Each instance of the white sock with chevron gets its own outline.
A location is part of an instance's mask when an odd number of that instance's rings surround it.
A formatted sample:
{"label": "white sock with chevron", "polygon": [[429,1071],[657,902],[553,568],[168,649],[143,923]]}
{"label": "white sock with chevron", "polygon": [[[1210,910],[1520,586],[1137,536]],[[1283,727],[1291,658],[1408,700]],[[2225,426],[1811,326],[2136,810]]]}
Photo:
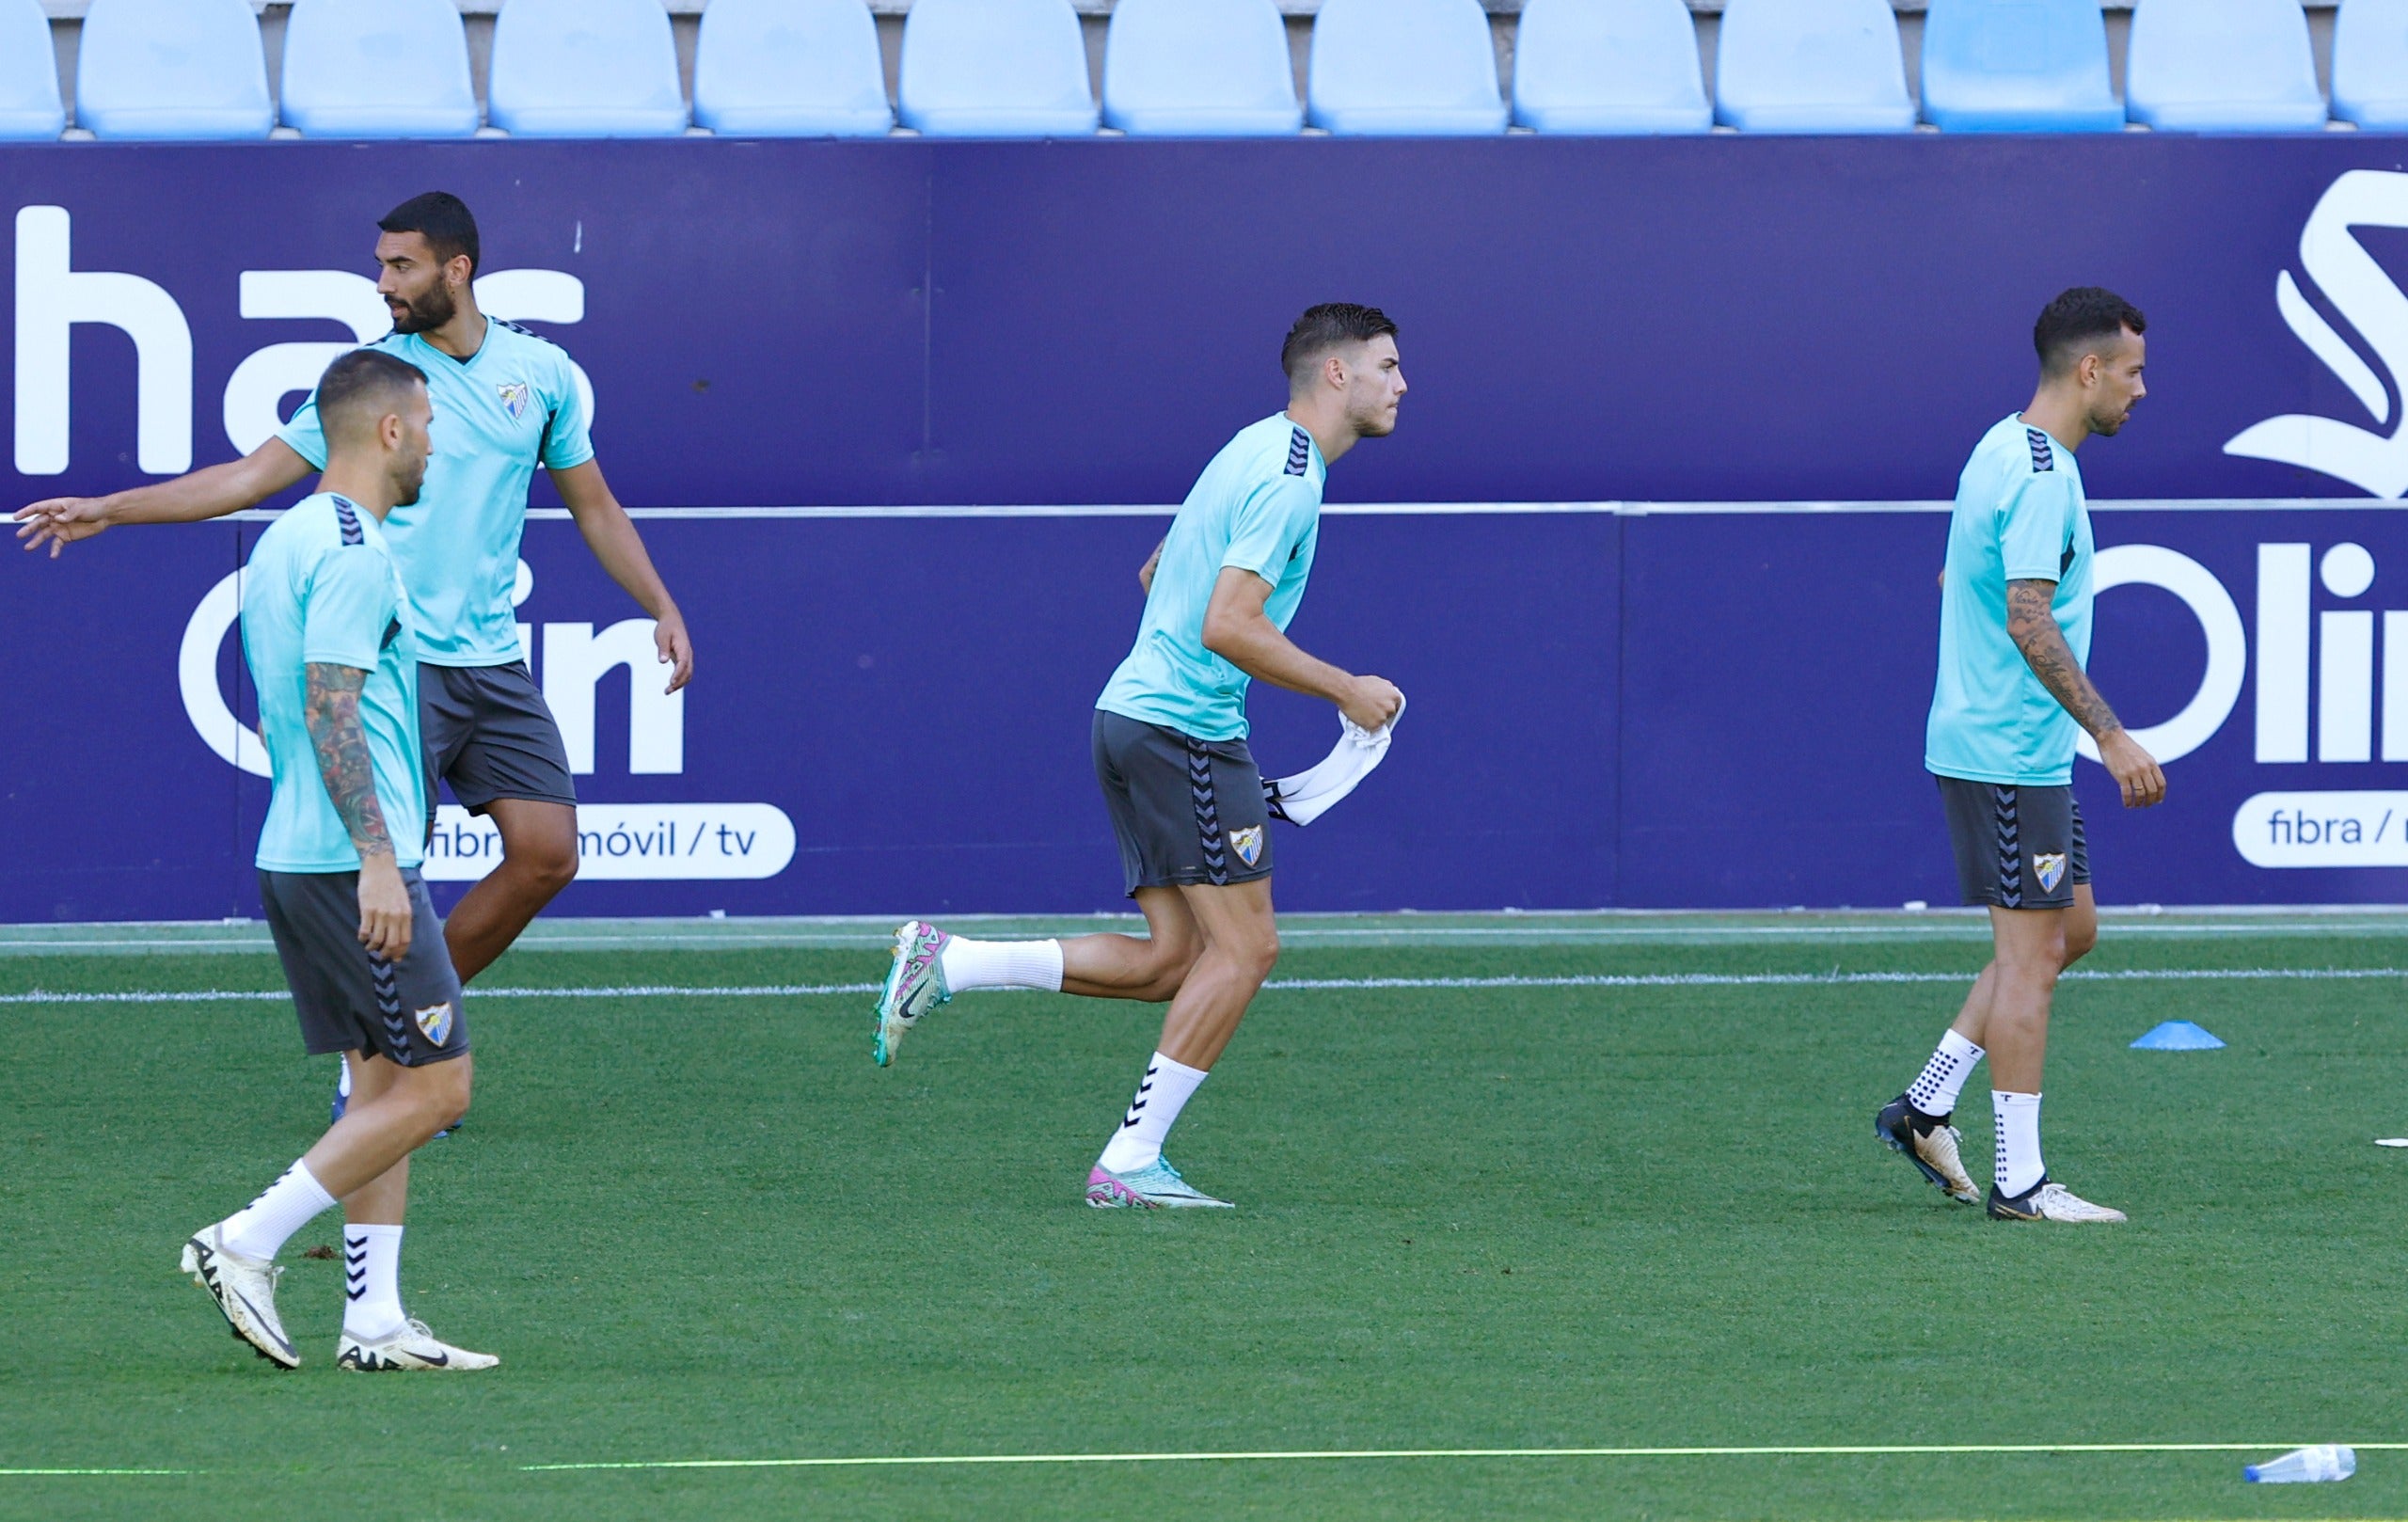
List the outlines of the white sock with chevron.
{"label": "white sock with chevron", "polygon": [[1099,1165],[1112,1173],[1124,1174],[1149,1167],[1160,1158],[1166,1135],[1186,1102],[1208,1075],[1208,1071],[1184,1066],[1157,1051],[1119,1128],[1106,1145]]}
{"label": "white sock with chevron", "polygon": [[1983,1049],[1952,1029],[1947,1031],[1923,1071],[1908,1090],[1909,1104],[1925,1116],[1944,1118],[1952,1114],[1968,1077],[1985,1054]]}
{"label": "white sock with chevron", "polygon": [[253,1202],[223,1222],[223,1245],[230,1250],[249,1258],[273,1259],[291,1235],[336,1202],[301,1161],[297,1161]]}
{"label": "white sock with chevron", "polygon": [[981,942],[956,935],[948,941],[940,958],[947,990],[956,992],[975,989],[1018,988],[1060,991],[1063,980],[1064,957],[1059,940],[1015,942]]}
{"label": "white sock with chevron", "polygon": [[344,1260],[347,1299],[343,1321],[344,1334],[369,1342],[400,1331],[406,1319],[398,1292],[398,1271],[404,1228],[400,1225],[347,1225],[344,1230]]}

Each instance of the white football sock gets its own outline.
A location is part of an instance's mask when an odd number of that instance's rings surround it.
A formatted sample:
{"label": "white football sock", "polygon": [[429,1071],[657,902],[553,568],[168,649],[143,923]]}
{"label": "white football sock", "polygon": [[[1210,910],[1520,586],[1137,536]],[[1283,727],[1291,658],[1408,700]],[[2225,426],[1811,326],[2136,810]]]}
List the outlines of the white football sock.
{"label": "white football sock", "polygon": [[1113,1173],[1122,1174],[1144,1169],[1159,1160],[1166,1135],[1186,1102],[1208,1075],[1208,1071],[1185,1066],[1156,1052],[1121,1124],[1102,1152],[1099,1165]]}
{"label": "white football sock", "polygon": [[947,942],[940,957],[945,986],[951,991],[995,988],[1018,988],[1060,991],[1063,980],[1063,953],[1059,940],[1014,942],[981,942],[956,935]]}
{"label": "white football sock", "polygon": [[2014,1197],[2027,1192],[2046,1175],[2041,1150],[2039,1130],[2042,1095],[1992,1091],[1997,1134],[1995,1177],[1996,1187],[2002,1196]]}
{"label": "white football sock", "polygon": [[344,1229],[344,1258],[347,1299],[343,1321],[344,1334],[369,1342],[400,1331],[406,1319],[398,1292],[398,1271],[404,1228],[400,1225],[347,1225]]}
{"label": "white football sock", "polygon": [[1944,1118],[1952,1114],[1968,1077],[1985,1054],[1983,1049],[1952,1029],[1946,1032],[1926,1066],[1908,1090],[1909,1103],[1926,1116]]}
{"label": "white football sock", "polygon": [[223,1222],[223,1245],[230,1250],[246,1257],[273,1259],[287,1239],[311,1219],[337,1203],[299,1160],[253,1202]]}
{"label": "white football sock", "polygon": [[352,1093],[352,1077],[349,1060],[339,1061],[338,1098],[347,1102]]}

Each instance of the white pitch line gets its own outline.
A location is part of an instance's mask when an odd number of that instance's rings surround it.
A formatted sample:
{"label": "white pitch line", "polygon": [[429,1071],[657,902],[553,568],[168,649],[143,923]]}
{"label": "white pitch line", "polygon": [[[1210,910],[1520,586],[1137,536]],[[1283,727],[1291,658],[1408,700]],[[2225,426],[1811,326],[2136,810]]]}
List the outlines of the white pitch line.
{"label": "white pitch line", "polygon": [[[2305,1445],[2295,1443],[2131,1443],[1983,1444],[1910,1445],[1907,1444],[1418,1449],[1313,1451],[1165,1451],[1162,1452],[825,1457],[587,1462],[521,1466],[522,1472],[627,1470],[995,1466],[1433,1459],[1634,1458],[2019,1454],[2084,1454],[2282,1451]],[[2408,1442],[2348,1444],[2354,1449],[2375,1451],[2408,1451]]]}
{"label": "white pitch line", "polygon": [[[1967,983],[1971,975],[1946,972],[1860,972],[1856,973],[1731,975],[1672,974],[1278,979],[1264,984],[1266,991],[1624,988],[1627,989]],[[832,996],[877,992],[882,984],[863,983],[729,986],[491,987],[472,990],[475,998],[561,998],[564,999]],[[2394,968],[2238,969],[2142,969],[2068,972],[2061,980],[2106,982],[2217,981],[2365,981],[2408,977],[2408,970]],[[283,1000],[289,991],[60,991],[36,990],[0,995],[0,1005],[130,1005]]]}

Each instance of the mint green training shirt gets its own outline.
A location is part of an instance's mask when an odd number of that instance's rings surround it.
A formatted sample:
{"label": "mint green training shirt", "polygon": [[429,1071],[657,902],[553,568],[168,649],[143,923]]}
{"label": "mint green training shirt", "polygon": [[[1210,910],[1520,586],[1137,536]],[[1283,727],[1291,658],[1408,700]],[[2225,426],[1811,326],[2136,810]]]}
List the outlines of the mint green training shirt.
{"label": "mint green training shirt", "polygon": [[[586,414],[566,353],[549,341],[510,323],[491,318],[479,352],[465,361],[453,358],[417,335],[391,334],[368,346],[409,362],[428,378],[434,451],[419,503],[393,509],[384,530],[410,596],[423,661],[457,667],[502,665],[523,659],[512,599],[530,487],[535,468],[567,469],[594,458]],[[314,391],[278,436],[313,467],[324,469],[326,453]]]}
{"label": "mint green training shirt", "polygon": [[1326,465],[1309,433],[1281,413],[1242,430],[1209,464],[1173,520],[1147,601],[1136,643],[1098,699],[1099,708],[1207,740],[1236,739],[1249,733],[1244,700],[1251,678],[1202,644],[1202,625],[1214,585],[1223,568],[1242,568],[1272,584],[1264,613],[1284,632],[1300,604],[1314,559]]}
{"label": "mint green training shirt", "polygon": [[2090,647],[2095,546],[2080,473],[2072,452],[2017,415],[2002,420],[1983,436],[1961,473],[1946,552],[1937,685],[1927,725],[1925,769],[1938,775],[2010,785],[2069,785],[2079,725],[2037,678],[2007,631],[2006,583],[2020,579],[2054,581],[2052,612],[2076,660],[2086,667]]}
{"label": "mint green training shirt", "polygon": [[331,493],[309,496],[276,520],[260,538],[243,579],[241,623],[246,657],[259,699],[261,730],[271,765],[273,790],[255,861],[261,870],[302,873],[356,871],[361,861],[330,798],[306,722],[306,670],[313,662],[368,672],[358,706],[378,801],[400,867],[421,864],[426,808],[418,704],[418,659],[409,609],[388,544],[373,515]]}

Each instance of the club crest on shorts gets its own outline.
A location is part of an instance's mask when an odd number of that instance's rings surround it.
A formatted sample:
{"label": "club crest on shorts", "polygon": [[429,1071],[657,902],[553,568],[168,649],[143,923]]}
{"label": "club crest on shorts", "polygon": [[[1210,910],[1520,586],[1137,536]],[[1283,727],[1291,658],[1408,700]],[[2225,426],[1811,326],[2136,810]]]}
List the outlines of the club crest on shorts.
{"label": "club crest on shorts", "polygon": [[414,1018],[418,1026],[431,1043],[439,1047],[446,1042],[453,1023],[454,1005],[448,1001],[415,1011]]}
{"label": "club crest on shorts", "polygon": [[1231,847],[1244,864],[1249,867],[1256,865],[1261,855],[1263,844],[1263,826],[1250,826],[1231,830],[1228,833]]}
{"label": "club crest on shorts", "polygon": [[499,385],[497,390],[505,414],[513,420],[519,419],[527,409],[531,393],[527,383],[510,382]]}
{"label": "club crest on shorts", "polygon": [[2066,876],[2067,859],[2066,853],[2036,853],[2033,862],[2036,876],[2043,891],[2052,893]]}

